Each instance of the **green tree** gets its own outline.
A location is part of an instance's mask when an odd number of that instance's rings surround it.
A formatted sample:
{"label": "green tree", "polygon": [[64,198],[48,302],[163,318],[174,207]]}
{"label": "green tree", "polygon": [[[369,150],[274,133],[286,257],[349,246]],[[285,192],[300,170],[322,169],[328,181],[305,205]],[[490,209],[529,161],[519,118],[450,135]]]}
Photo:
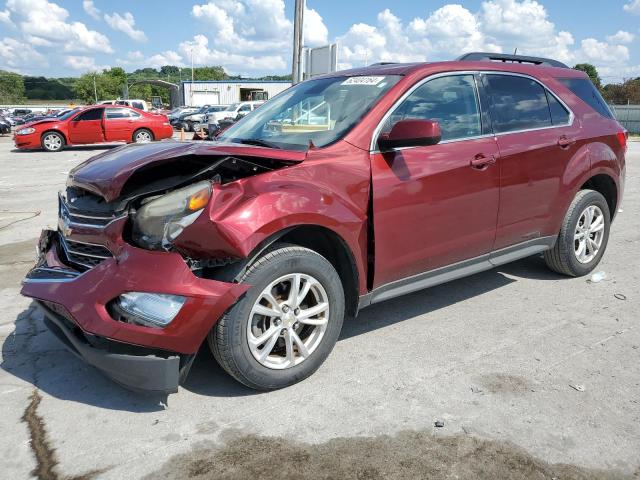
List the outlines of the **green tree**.
{"label": "green tree", "polygon": [[603,96],[608,103],[620,105],[631,104],[640,104],[640,77],[635,79],[630,79],[622,83],[605,85],[602,92]]}
{"label": "green tree", "polygon": [[0,103],[14,103],[23,101],[25,96],[25,91],[24,80],[22,76],[16,73],[0,70]]}
{"label": "green tree", "polygon": [[600,90],[602,87],[601,80],[597,71],[596,67],[591,64],[585,63],[579,63],[581,64],[576,64],[573,68],[584,72],[588,75],[594,85]]}
{"label": "green tree", "polygon": [[[73,87],[78,99],[85,103],[95,103],[97,93],[97,100],[109,100],[119,98],[122,96],[125,85],[127,81],[127,76],[124,70],[119,67],[114,67],[110,69],[105,69],[102,73],[96,72],[91,72],[83,75],[77,79]],[[95,94],[94,91],[94,80],[95,82]]]}

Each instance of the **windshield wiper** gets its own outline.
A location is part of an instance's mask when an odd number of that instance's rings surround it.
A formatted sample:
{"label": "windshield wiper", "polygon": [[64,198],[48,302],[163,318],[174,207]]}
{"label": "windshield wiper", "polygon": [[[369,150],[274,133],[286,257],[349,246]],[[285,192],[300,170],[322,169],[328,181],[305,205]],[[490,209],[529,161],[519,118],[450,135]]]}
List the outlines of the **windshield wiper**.
{"label": "windshield wiper", "polygon": [[251,138],[247,139],[238,139],[238,142],[244,144],[252,145],[261,146],[274,149],[281,149],[281,147],[271,142],[260,139],[254,139]]}

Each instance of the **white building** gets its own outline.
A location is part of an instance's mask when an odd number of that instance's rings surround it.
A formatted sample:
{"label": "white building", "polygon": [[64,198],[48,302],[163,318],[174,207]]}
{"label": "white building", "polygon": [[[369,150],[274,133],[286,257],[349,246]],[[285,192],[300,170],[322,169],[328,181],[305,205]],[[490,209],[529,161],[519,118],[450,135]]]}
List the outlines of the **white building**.
{"label": "white building", "polygon": [[243,101],[268,100],[291,86],[291,81],[247,80],[223,80],[219,81],[183,81],[181,87],[183,104],[191,106],[201,106],[206,104],[217,105],[215,104],[228,105],[236,102]]}

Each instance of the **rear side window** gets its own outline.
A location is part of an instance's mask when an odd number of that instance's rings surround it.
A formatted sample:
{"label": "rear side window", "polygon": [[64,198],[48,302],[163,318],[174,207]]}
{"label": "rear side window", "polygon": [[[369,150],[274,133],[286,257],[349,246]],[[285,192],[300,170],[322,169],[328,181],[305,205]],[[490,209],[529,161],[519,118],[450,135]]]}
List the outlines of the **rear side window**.
{"label": "rear side window", "polygon": [[551,113],[544,88],[537,82],[528,78],[509,75],[487,74],[485,78],[491,109],[492,122],[495,133],[500,133],[546,127],[552,125]]}
{"label": "rear side window", "polygon": [[106,111],[106,118],[109,119],[113,119],[126,118],[130,115],[128,115],[128,110],[123,108],[107,108]]}
{"label": "rear side window", "polygon": [[577,78],[565,78],[558,80],[563,84],[577,96],[601,115],[607,118],[613,119],[614,117],[606,103],[598,91],[589,79]]}
{"label": "rear side window", "polygon": [[453,75],[433,79],[428,81],[419,87],[404,100],[390,116],[382,128],[381,133],[388,133],[396,122],[407,119],[420,119],[437,121],[440,125],[443,141],[477,136],[482,133],[479,104],[476,92],[475,83],[472,75]]}
{"label": "rear side window", "polygon": [[569,122],[570,114],[564,106],[560,103],[556,97],[549,92],[546,92],[553,125],[565,125]]}

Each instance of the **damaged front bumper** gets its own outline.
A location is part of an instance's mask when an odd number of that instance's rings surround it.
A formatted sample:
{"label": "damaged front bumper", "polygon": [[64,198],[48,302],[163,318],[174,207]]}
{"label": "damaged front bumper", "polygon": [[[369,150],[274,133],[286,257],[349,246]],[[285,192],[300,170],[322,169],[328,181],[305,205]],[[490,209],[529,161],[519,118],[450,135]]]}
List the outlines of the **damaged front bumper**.
{"label": "damaged front bumper", "polygon": [[190,360],[185,361],[180,369],[181,360],[179,355],[168,355],[163,357],[156,355],[136,355],[120,353],[114,353],[105,348],[98,348],[90,342],[91,336],[84,333],[75,328],[71,320],[65,314],[55,311],[61,308],[44,302],[36,301],[43,311],[45,316],[45,324],[54,335],[77,357],[96,368],[117,383],[132,390],[157,393],[177,393],[181,370],[185,374],[190,365]]}
{"label": "damaged front bumper", "polygon": [[[40,238],[38,263],[25,277],[21,293],[36,300],[45,313],[49,327],[73,353],[95,367],[120,384],[132,389],[172,393],[177,391],[180,379],[185,377],[192,359],[208,333],[220,317],[246,290],[248,286],[205,279],[195,276],[180,255],[175,253],[150,251],[123,244],[116,255],[83,272],[70,268],[65,262],[60,233],[45,229]],[[116,298],[126,292],[149,292],[184,296],[186,301],[173,321],[164,328],[152,328],[122,321],[110,307]]]}

